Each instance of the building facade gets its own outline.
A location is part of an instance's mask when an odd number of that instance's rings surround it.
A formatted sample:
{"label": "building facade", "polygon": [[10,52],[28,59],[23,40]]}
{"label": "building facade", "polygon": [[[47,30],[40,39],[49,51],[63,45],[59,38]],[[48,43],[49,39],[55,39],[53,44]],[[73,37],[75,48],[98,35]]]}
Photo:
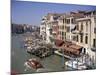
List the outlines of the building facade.
{"label": "building facade", "polygon": [[74,36],[72,41],[77,44],[83,46],[86,50],[87,53],[92,54],[90,55],[95,57],[95,53],[92,51],[96,51],[96,12],[95,11],[91,11],[89,12],[85,12],[84,18],[80,18],[76,19],[77,23],[75,32],[74,30],[73,32]]}
{"label": "building facade", "polygon": [[59,34],[60,38],[58,39],[66,41],[68,41],[66,40],[71,41],[74,35],[72,33],[73,29],[74,31],[76,27],[76,20],[77,18],[81,18],[84,17],[84,14],[79,12],[72,12],[64,14],[59,18],[59,19],[58,23],[59,22],[58,26],[59,24]]}
{"label": "building facade", "polygon": [[44,39],[47,43],[53,43],[54,40],[57,39],[65,41],[70,41],[74,43],[82,46],[87,49],[95,50],[96,48],[96,12],[94,11],[78,11],[78,12],[62,13],[63,14],[53,13],[48,13],[44,18],[43,16],[42,22],[40,28],[40,34]]}
{"label": "building facade", "polygon": [[46,40],[46,20],[47,22],[46,16],[43,16],[40,27],[40,35],[42,38],[42,40]]}

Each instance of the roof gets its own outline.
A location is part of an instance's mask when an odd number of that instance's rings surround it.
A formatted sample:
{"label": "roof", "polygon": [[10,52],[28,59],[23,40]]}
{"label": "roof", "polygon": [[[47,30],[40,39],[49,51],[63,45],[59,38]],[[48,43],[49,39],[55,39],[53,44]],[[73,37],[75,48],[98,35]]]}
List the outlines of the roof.
{"label": "roof", "polygon": [[59,20],[63,20],[64,18],[68,18],[72,17],[77,18],[83,18],[84,16],[84,14],[82,13],[78,13],[70,12],[72,13],[68,13],[63,15],[59,17]]}

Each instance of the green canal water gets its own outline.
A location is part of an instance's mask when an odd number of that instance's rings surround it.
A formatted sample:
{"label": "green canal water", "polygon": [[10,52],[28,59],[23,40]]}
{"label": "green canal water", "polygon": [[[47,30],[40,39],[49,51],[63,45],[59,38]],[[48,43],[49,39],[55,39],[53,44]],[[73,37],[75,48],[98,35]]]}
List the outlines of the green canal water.
{"label": "green canal water", "polygon": [[[65,71],[65,69],[63,67],[64,63],[61,61],[63,61],[62,57],[57,55],[52,55],[43,59],[41,59],[33,55],[30,55],[30,54],[26,52],[25,48],[23,47],[24,45],[24,41],[22,40],[26,37],[22,35],[24,34],[15,34],[17,35],[13,35],[11,39],[12,40],[11,43],[11,69],[12,71],[16,71],[16,72],[21,74],[25,73],[26,74],[30,73],[43,72],[47,72],[51,71],[49,72],[54,71]],[[28,69],[25,71],[26,67],[25,68],[24,64],[27,59],[31,59],[29,58],[35,58],[39,60],[44,67],[44,68],[36,70]],[[67,59],[63,59],[66,61],[67,61]]]}

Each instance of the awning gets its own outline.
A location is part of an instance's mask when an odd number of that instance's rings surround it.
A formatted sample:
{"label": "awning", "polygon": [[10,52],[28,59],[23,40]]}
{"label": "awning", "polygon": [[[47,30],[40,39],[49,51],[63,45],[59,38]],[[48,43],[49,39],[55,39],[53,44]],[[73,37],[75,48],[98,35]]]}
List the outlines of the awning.
{"label": "awning", "polygon": [[64,47],[65,52],[67,52],[67,51],[77,55],[79,55],[80,51],[72,48],[66,47]]}
{"label": "awning", "polygon": [[84,47],[77,45],[73,44],[68,47],[78,50],[79,50]]}
{"label": "awning", "polygon": [[74,54],[79,55],[80,52],[83,47],[72,43],[72,42],[67,41],[65,42],[61,40],[56,40],[56,42],[55,43],[58,48],[62,48],[65,52],[70,52]]}
{"label": "awning", "polygon": [[64,44],[64,41],[60,40],[56,39],[58,40],[55,40],[55,42],[56,46],[60,47],[61,46]]}

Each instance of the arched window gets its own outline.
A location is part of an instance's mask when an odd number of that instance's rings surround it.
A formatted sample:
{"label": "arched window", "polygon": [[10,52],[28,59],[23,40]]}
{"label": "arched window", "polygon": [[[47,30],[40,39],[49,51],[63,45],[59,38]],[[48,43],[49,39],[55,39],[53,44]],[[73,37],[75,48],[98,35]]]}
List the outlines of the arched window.
{"label": "arched window", "polygon": [[88,44],[88,36],[85,36],[85,43]]}
{"label": "arched window", "polygon": [[88,21],[86,21],[86,32],[88,32]]}
{"label": "arched window", "polygon": [[81,43],[83,42],[83,35],[80,35]]}
{"label": "arched window", "polygon": [[79,30],[79,25],[77,23],[76,29]]}
{"label": "arched window", "polygon": [[76,41],[78,42],[78,34],[76,37]]}

